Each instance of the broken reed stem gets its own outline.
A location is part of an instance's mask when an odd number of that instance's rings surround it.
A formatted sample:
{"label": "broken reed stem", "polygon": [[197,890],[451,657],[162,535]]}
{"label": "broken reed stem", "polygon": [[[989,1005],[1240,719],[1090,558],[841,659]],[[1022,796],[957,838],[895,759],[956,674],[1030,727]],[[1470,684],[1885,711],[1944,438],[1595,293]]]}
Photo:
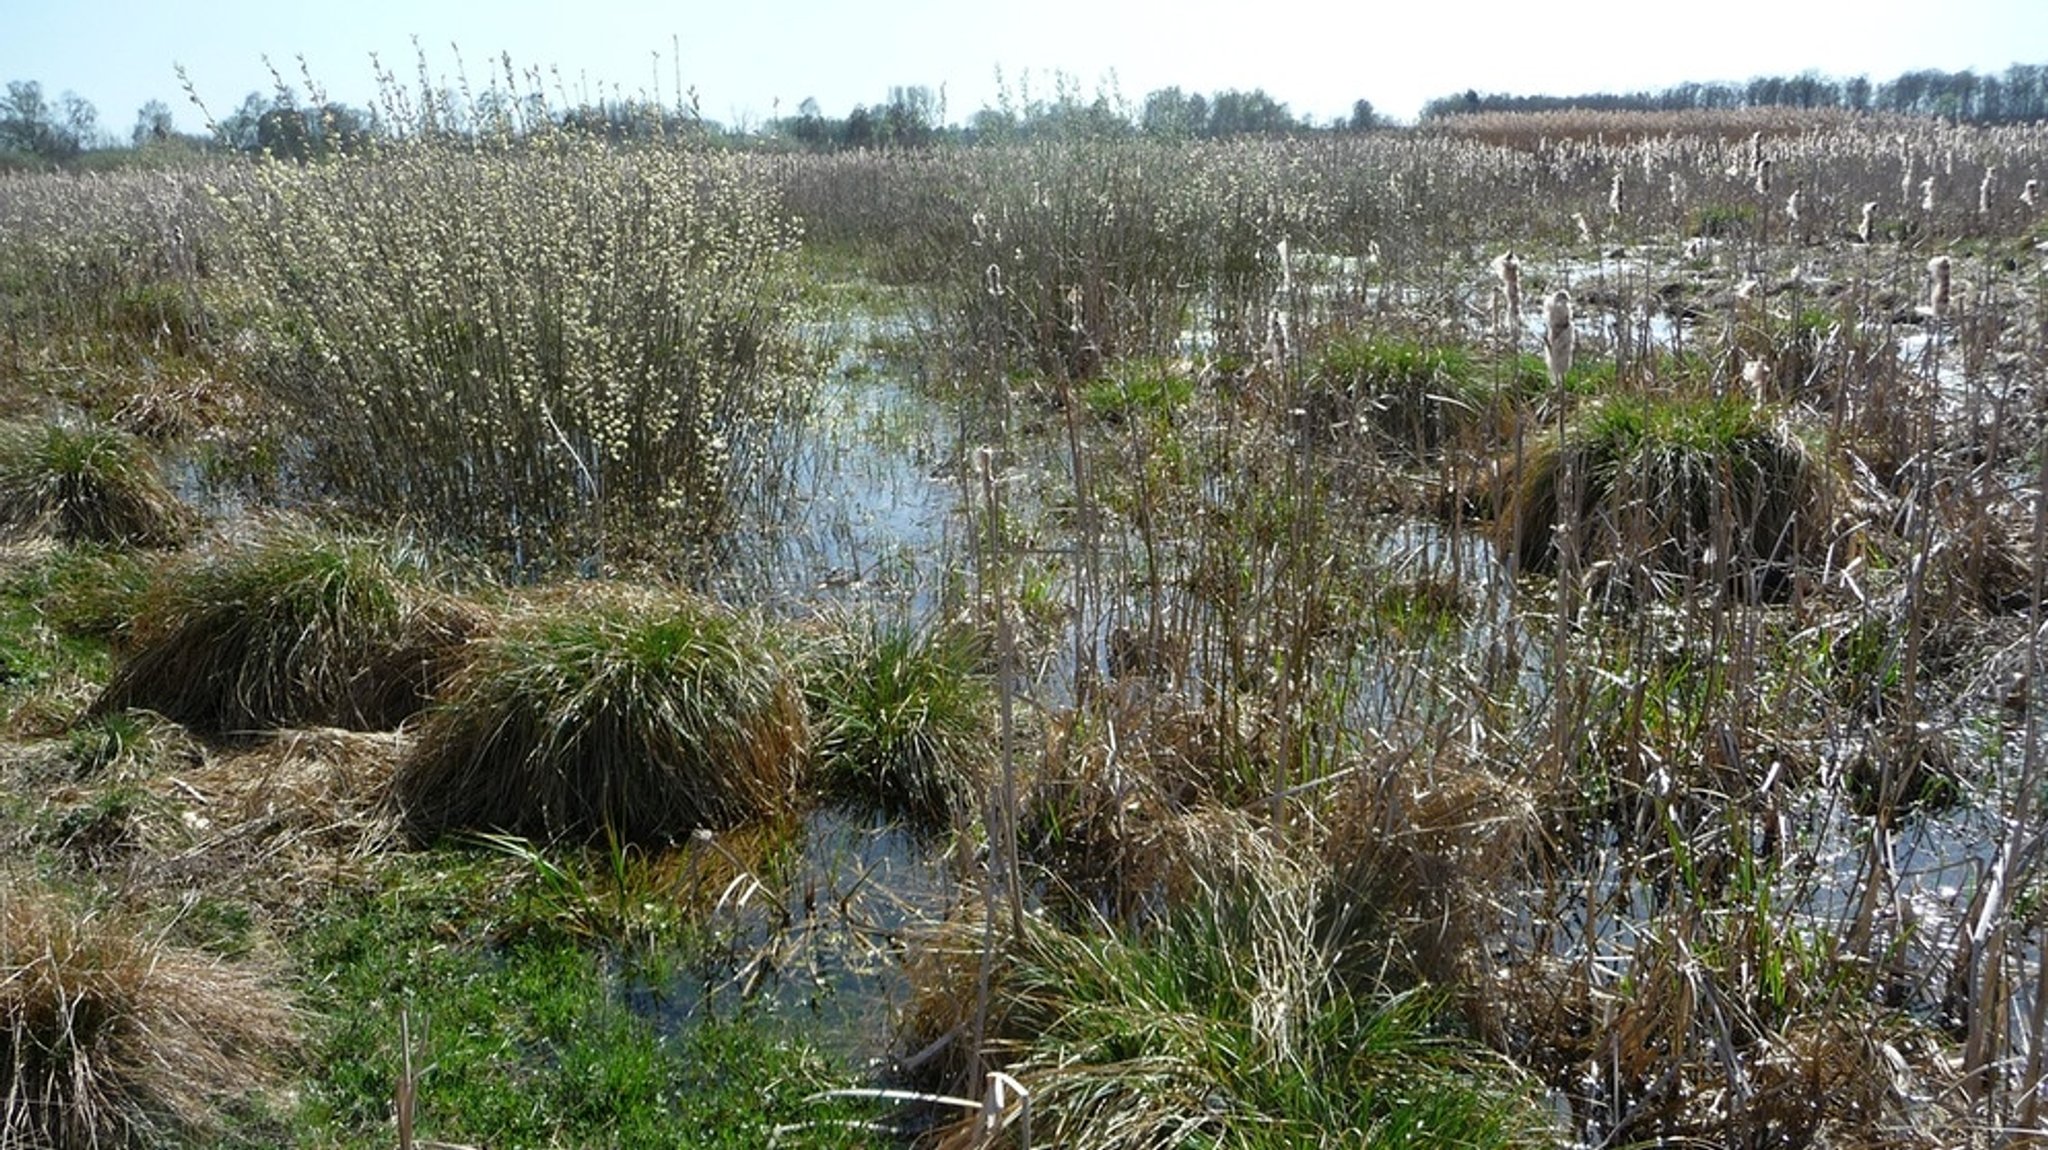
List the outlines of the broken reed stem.
{"label": "broken reed stem", "polygon": [[999,791],[991,805],[991,833],[1009,903],[1013,934],[1021,935],[1024,928],[1021,873],[1016,830],[1019,801],[1014,748],[1014,682],[1016,670],[1015,643],[1003,594],[1004,572],[1001,505],[993,468],[993,453],[985,448],[976,454],[987,511],[989,540],[984,579],[995,616],[997,633],[1000,760]]}

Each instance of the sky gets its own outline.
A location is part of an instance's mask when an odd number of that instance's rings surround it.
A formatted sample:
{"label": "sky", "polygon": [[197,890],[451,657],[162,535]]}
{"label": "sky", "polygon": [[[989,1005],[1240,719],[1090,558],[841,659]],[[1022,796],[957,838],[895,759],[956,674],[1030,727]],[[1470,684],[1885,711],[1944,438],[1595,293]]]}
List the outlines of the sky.
{"label": "sky", "polygon": [[416,37],[435,82],[454,82],[459,58],[474,83],[506,52],[520,69],[553,69],[572,95],[674,95],[678,68],[705,116],[730,125],[756,125],[814,98],[827,116],[887,100],[891,87],[922,85],[944,93],[946,118],[957,123],[1008,94],[1048,97],[1062,75],[1087,98],[1106,92],[1138,106],[1147,92],[1173,85],[1189,91],[1262,88],[1300,116],[1340,118],[1362,97],[1383,115],[1411,121],[1426,100],[1469,89],[1526,95],[1655,89],[1690,81],[1743,81],[1758,75],[1868,76],[1875,83],[1915,68],[2001,72],[2012,63],[2048,63],[2048,0],[1698,0],[1686,5],[1626,0],[1292,0],[1147,2],[1051,0],[996,5],[964,0],[770,0],[664,3],[653,0],[416,0],[307,4],[281,0],[119,0],[0,0],[0,81],[37,80],[49,98],[73,91],[96,105],[102,128],[124,139],[146,100],[163,100],[183,131],[206,123],[185,97],[174,68],[180,63],[215,117],[227,116],[249,92],[273,88],[265,57],[296,84],[300,56],[331,98],[367,107],[375,95],[372,54],[408,80],[417,75]]}

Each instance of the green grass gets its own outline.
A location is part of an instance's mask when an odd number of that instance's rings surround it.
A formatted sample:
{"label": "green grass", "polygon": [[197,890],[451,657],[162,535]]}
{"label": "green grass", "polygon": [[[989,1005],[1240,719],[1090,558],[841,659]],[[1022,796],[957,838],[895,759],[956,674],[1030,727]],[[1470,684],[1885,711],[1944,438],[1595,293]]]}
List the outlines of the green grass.
{"label": "green grass", "polygon": [[1169,419],[1194,396],[1194,381],[1184,373],[1176,371],[1166,362],[1155,360],[1139,360],[1119,365],[1081,388],[1082,401],[1097,418],[1115,422],[1141,417]]}
{"label": "green grass", "polygon": [[639,843],[681,839],[700,828],[721,828],[790,811],[809,740],[800,692],[768,630],[714,604],[674,593],[647,594],[620,587],[586,586],[540,600],[477,644],[475,658],[424,720],[416,747],[401,768],[396,787],[410,824],[423,837],[454,830],[503,831],[543,840],[620,838]]}
{"label": "green grass", "polygon": [[983,658],[982,638],[960,628],[920,632],[904,624],[853,626],[830,647],[807,685],[819,729],[818,756],[827,787],[895,814],[906,815],[927,829],[943,830],[971,821],[985,794],[988,767],[994,755],[993,690],[976,668]]}
{"label": "green grass", "polygon": [[1710,203],[1692,209],[1687,215],[1685,231],[1688,236],[1703,238],[1731,238],[1754,227],[1758,213],[1752,205],[1741,203]]}
{"label": "green grass", "polygon": [[1502,1146],[1528,1144],[1542,1128],[1529,1093],[1513,1072],[1455,1034],[1431,991],[1396,987],[1360,973],[1382,970],[1389,941],[1375,916],[1321,910],[1321,884],[1248,865],[1248,873],[1224,879],[1151,930],[1069,932],[1035,920],[999,964],[991,1044],[997,1060],[1031,1092],[1033,1137],[1052,1145],[1112,1148],[1181,1145],[1248,1148],[1340,1144],[1360,1146]]}
{"label": "green grass", "polygon": [[[625,992],[631,978],[618,955],[542,923],[520,923],[506,892],[504,864],[474,852],[444,851],[392,863],[374,889],[341,897],[321,908],[290,943],[305,1002],[316,1018],[299,1102],[241,1130],[233,1144],[384,1148],[394,1144],[393,1104],[404,1068],[401,1017],[412,1035],[418,1137],[489,1146],[756,1147],[767,1145],[775,1126],[847,1119],[848,1109],[805,1101],[815,1091],[852,1084],[853,1075],[769,1020],[752,1017],[669,1019],[635,1013]],[[798,1146],[868,1146],[867,1138],[825,1125],[782,1144]]]}
{"label": "green grass", "polygon": [[112,664],[109,644],[96,623],[112,623],[83,602],[128,601],[116,587],[126,586],[131,569],[115,558],[102,567],[90,551],[57,550],[22,564],[0,579],[0,707],[7,714],[6,727],[15,734],[59,735],[88,705],[93,692],[106,681]]}

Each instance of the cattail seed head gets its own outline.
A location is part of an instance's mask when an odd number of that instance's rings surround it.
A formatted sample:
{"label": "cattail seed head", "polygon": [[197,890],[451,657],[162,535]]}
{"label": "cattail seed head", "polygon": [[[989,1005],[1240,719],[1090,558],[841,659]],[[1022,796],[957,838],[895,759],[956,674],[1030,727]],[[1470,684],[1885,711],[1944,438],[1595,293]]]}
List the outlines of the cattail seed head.
{"label": "cattail seed head", "polygon": [[1801,193],[1795,189],[1786,199],[1785,210],[1789,220],[1792,224],[1797,225],[1800,221]]}
{"label": "cattail seed head", "polygon": [[1768,363],[1760,359],[1750,359],[1745,362],[1742,372],[1742,376],[1749,398],[1756,402],[1763,402],[1767,397],[1772,372]]}
{"label": "cattail seed head", "polygon": [[1951,303],[1952,271],[1950,256],[1941,255],[1929,260],[1928,267],[1932,282],[1930,292],[1930,309],[1937,319],[1944,317]]}
{"label": "cattail seed head", "polygon": [[2021,203],[2031,208],[2036,204],[2038,193],[2039,184],[2038,180],[2029,178],[2024,184],[2019,197]]}
{"label": "cattail seed head", "polygon": [[1861,219],[1857,229],[1857,235],[1859,242],[1866,245],[1871,243],[1873,232],[1874,213],[1879,203],[1873,200],[1862,204]]}
{"label": "cattail seed head", "polygon": [[1546,306],[1546,329],[1544,343],[1545,358],[1553,386],[1561,386],[1572,365],[1574,349],[1574,333],[1571,300],[1567,292],[1560,290],[1549,296]]}
{"label": "cattail seed head", "polygon": [[1521,287],[1519,261],[1512,249],[1502,253],[1493,263],[1493,269],[1502,284],[1511,326],[1518,323],[1521,309]]}

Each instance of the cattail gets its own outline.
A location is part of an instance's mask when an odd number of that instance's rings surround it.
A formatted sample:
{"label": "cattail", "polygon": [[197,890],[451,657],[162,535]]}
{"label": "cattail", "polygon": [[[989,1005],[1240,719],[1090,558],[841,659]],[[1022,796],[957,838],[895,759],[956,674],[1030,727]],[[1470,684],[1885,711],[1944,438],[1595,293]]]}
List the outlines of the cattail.
{"label": "cattail", "polygon": [[1926,212],[1934,212],[1936,203],[1935,192],[1935,177],[1930,176],[1921,183],[1921,209]]}
{"label": "cattail", "polygon": [[1857,238],[1860,243],[1867,245],[1872,241],[1874,216],[1874,212],[1878,206],[1878,201],[1865,202],[1862,208],[1861,219],[1857,229]]}
{"label": "cattail", "polygon": [[1995,183],[1995,179],[1997,170],[1995,166],[1987,166],[1979,187],[1978,212],[1981,215],[1989,214]]}
{"label": "cattail", "polygon": [[1794,190],[1787,199],[1785,205],[1785,211],[1790,223],[1796,226],[1800,221],[1801,194],[1799,190]]}
{"label": "cattail", "polygon": [[1623,183],[1623,178],[1620,172],[1616,172],[1611,179],[1608,201],[1609,213],[1617,216],[1621,214],[1623,203],[1622,193]]}
{"label": "cattail", "polygon": [[1493,270],[1503,286],[1511,332],[1518,330],[1521,307],[1521,284],[1518,258],[1511,249],[1502,253],[1493,263]]}
{"label": "cattail", "polygon": [[1571,369],[1574,351],[1574,334],[1571,301],[1567,292],[1559,290],[1549,297],[1546,307],[1546,328],[1544,344],[1545,359],[1553,386],[1561,387],[1565,377]]}
{"label": "cattail", "polygon": [[2038,180],[2029,178],[2024,184],[2019,197],[2021,203],[2030,208],[2035,206],[2038,192]]}
{"label": "cattail", "polygon": [[1685,191],[1685,180],[1674,170],[1668,175],[1669,197],[1673,208],[1682,207]]}
{"label": "cattail", "polygon": [[1759,195],[1768,195],[1770,191],[1770,174],[1773,161],[1769,159],[1762,159],[1753,167],[1755,192]]}
{"label": "cattail", "polygon": [[1579,232],[1582,244],[1591,245],[1594,241],[1594,235],[1588,220],[1583,212],[1575,212],[1573,218]]}
{"label": "cattail", "polygon": [[1930,309],[1936,319],[1944,318],[1951,301],[1951,260],[1946,254],[1935,257],[1929,261],[1928,268],[1932,281],[1930,293]]}
{"label": "cattail", "polygon": [[1745,362],[1742,372],[1742,376],[1749,398],[1755,402],[1764,402],[1767,398],[1772,371],[1768,363],[1760,359],[1750,359]]}

